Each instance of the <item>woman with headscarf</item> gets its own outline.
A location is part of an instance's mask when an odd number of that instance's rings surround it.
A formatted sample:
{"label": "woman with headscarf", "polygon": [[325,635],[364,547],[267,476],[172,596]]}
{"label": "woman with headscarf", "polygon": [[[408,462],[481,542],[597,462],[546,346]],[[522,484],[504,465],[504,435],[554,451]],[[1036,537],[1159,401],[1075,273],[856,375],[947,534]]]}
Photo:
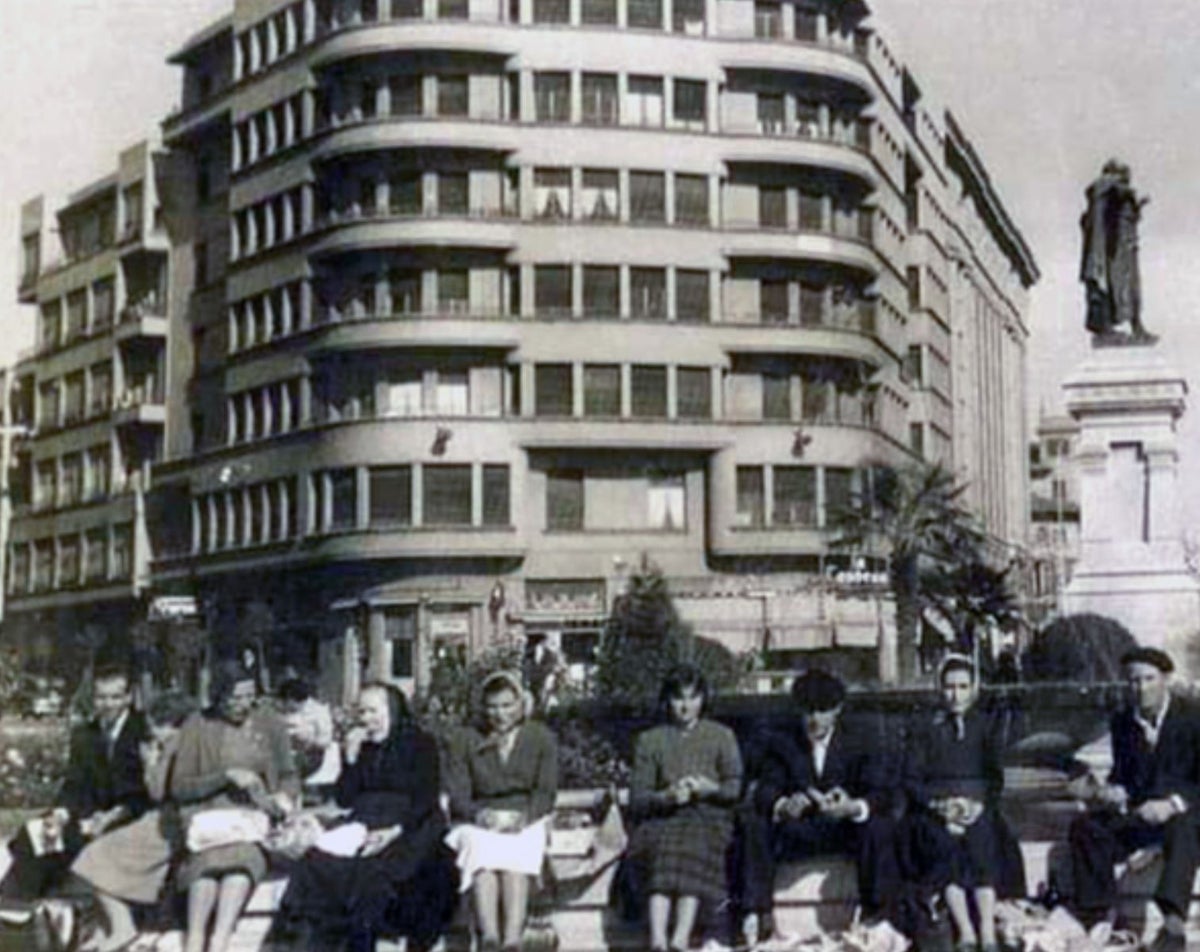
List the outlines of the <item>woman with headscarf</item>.
{"label": "woman with headscarf", "polygon": [[488,677],[481,686],[482,727],[465,729],[450,749],[448,785],[452,818],[456,823],[446,841],[457,853],[463,890],[471,889],[481,952],[519,949],[525,926],[531,879],[541,873],[549,834],[548,823],[557,791],[557,745],[552,731],[528,718],[531,703],[518,674],[500,671]]}
{"label": "woman with headscarf", "polygon": [[[1002,725],[979,706],[978,674],[970,658],[952,653],[941,663],[938,680],[941,708],[911,732],[906,756],[905,784],[910,806],[902,839],[903,862],[908,868],[908,879],[945,896],[961,949],[998,950],[995,922],[996,899],[1025,896],[1024,872],[1017,840],[999,810],[1004,780],[1001,759],[1004,745]],[[978,926],[972,914],[972,904],[978,916]]]}
{"label": "woman with headscarf", "polygon": [[186,952],[224,952],[251,891],[268,869],[262,844],[268,816],[284,814],[298,796],[300,788],[285,727],[270,711],[255,709],[257,689],[254,673],[234,659],[219,662],[212,675],[212,708],[190,718],[182,728],[169,785],[170,796],[179,804],[187,849],[178,874],[178,887],[187,894]]}
{"label": "woman with headscarf", "polygon": [[427,950],[437,941],[454,911],[457,885],[453,858],[442,841],[447,828],[439,807],[439,753],[435,739],[413,722],[405,696],[393,685],[373,681],[362,688],[359,699],[357,723],[344,739],[344,766],[335,788],[336,802],[349,811],[346,824],[326,833],[295,867],[280,907],[281,932],[316,948],[332,948],[347,940],[350,952],[370,952],[381,935],[405,935],[410,950]]}
{"label": "woman with headscarf", "polygon": [[742,763],[736,738],[729,728],[703,717],[709,698],[708,684],[702,673],[693,665],[678,665],[665,676],[660,690],[660,712],[666,722],[637,736],[630,787],[630,807],[639,822],[631,838],[629,860],[637,887],[648,896],[650,947],[653,952],[688,949],[702,901],[713,908],[727,895],[727,852],[731,842],[733,822],[732,810],[741,791]]}
{"label": "woman with headscarf", "polygon": [[173,858],[181,845],[178,833],[178,816],[166,797],[167,780],[177,746],[180,727],[196,706],[180,692],[166,692],[155,697],[146,713],[150,736],[140,747],[145,783],[150,799],[161,806],[145,813],[135,821],[104,834],[86,846],[71,866],[72,875],[94,894],[101,908],[107,928],[81,945],[82,952],[113,952],[126,946],[136,937],[137,931],[129,904],[149,906],[158,902],[169,873]]}

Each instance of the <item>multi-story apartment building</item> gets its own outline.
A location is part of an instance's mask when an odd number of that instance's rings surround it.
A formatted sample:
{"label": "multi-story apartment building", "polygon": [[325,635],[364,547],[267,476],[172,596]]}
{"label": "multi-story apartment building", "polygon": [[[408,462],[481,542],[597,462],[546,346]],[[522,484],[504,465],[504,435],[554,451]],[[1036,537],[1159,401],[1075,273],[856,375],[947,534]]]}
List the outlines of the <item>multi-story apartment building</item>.
{"label": "multi-story apartment building", "polygon": [[1079,482],[1074,453],[1079,436],[1079,424],[1070,417],[1041,414],[1035,436],[1029,448],[1030,486],[1030,522],[1029,555],[1032,568],[1030,617],[1035,624],[1047,621],[1062,611],[1062,596],[1079,556],[1080,544],[1080,515]]}
{"label": "multi-story apartment building", "polygon": [[[170,246],[165,448],[150,501],[156,588],[197,598],[217,631],[265,638],[280,663],[424,681],[437,655],[536,630],[553,633],[569,661],[586,662],[614,596],[644,555],[664,569],[683,615],[732,647],[790,653],[838,648],[870,658],[892,625],[878,592],[877,553],[852,566],[828,548],[832,516],[855,496],[864,464],[927,457],[951,464],[971,486],[972,503],[999,544],[1020,545],[1026,536],[1023,388],[1026,294],[1038,271],[968,140],[949,113],[933,108],[872,26],[865,3],[822,0],[235,0],[232,11],[174,54],[183,75],[181,108],[164,122],[159,179]],[[51,583],[87,576],[92,527],[35,512],[22,521],[12,576],[31,603]],[[61,327],[31,365],[33,412],[63,425],[70,377],[100,358]],[[77,438],[40,429],[27,469],[59,508]],[[37,279],[46,322],[79,285],[95,303],[98,264]],[[130,590],[141,576],[135,543],[125,572],[114,553],[133,515],[109,520],[104,578]],[[124,472],[124,433],[160,437],[162,422],[122,422],[121,409],[103,419],[114,472]],[[136,351],[113,332],[114,376],[126,354],[161,353],[162,336],[139,332]],[[96,257],[128,283],[124,248]],[[62,405],[49,412],[43,381],[65,387]],[[146,235],[135,259],[161,262]],[[68,214],[125,186],[73,201]]]}
{"label": "multi-story apartment building", "polygon": [[144,141],[120,153],[114,172],[73,194],[52,214],[40,196],[22,206],[19,299],[36,313],[36,343],[10,370],[4,435],[12,518],[7,521],[6,627],[15,642],[46,654],[80,639],[97,646],[115,635],[124,637],[132,620],[145,615],[139,599],[150,583],[150,550],[143,506],[153,464],[162,458],[165,415],[165,353],[169,247],[160,217],[151,146]]}

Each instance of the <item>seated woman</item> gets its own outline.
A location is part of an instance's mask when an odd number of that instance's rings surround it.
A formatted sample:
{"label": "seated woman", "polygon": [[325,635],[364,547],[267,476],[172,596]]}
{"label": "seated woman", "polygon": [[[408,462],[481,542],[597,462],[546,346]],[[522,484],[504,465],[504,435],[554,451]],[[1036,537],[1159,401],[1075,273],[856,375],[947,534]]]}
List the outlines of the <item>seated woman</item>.
{"label": "seated woman", "polygon": [[358,723],[345,737],[344,768],[334,789],[338,805],[349,809],[348,824],[327,832],[296,866],[281,904],[281,932],[304,938],[306,948],[334,948],[348,939],[350,952],[371,952],[379,935],[406,935],[409,950],[427,950],[437,941],[455,910],[457,880],[453,859],[443,842],[447,827],[439,808],[439,752],[434,738],[414,724],[404,695],[393,685],[370,682],[360,693]]}
{"label": "seated woman", "polygon": [[341,767],[338,745],[335,741],[333,718],[329,705],[313,697],[307,684],[299,677],[290,677],[281,684],[278,691],[284,721],[293,745],[293,752],[304,787],[326,789],[336,781]]}
{"label": "seated woman", "polygon": [[464,730],[450,748],[448,784],[452,820],[457,821],[446,841],[457,852],[463,890],[471,889],[481,952],[519,949],[526,920],[531,878],[541,874],[549,832],[548,823],[557,791],[557,745],[553,734],[541,724],[527,720],[529,703],[518,674],[500,672],[487,677],[481,688],[483,728]]}
{"label": "seated woman", "polygon": [[640,822],[632,836],[628,857],[636,883],[649,897],[650,946],[652,950],[688,949],[702,900],[715,907],[727,894],[727,854],[731,841],[733,820],[732,809],[739,796],[742,779],[742,764],[738,744],[731,729],[702,717],[710,695],[704,675],[692,665],[680,665],[667,674],[660,689],[660,709],[667,723],[643,732],[636,741],[630,788],[631,811]]}
{"label": "seated woman", "polygon": [[[224,952],[252,888],[266,872],[266,858],[254,820],[258,815],[285,812],[287,804],[300,793],[285,727],[270,711],[255,710],[256,686],[254,674],[236,660],[226,660],[215,666],[211,690],[213,707],[189,719],[182,727],[168,791],[179,805],[189,847],[178,873],[178,887],[187,893],[185,952],[204,952],[210,924],[207,952]],[[221,817],[222,841],[200,847],[200,829],[209,817]],[[233,807],[250,808],[241,829],[230,830],[225,814],[213,812]]]}
{"label": "seated woman", "polygon": [[114,952],[130,943],[136,937],[137,931],[129,904],[148,906],[158,902],[167,879],[173,858],[181,847],[177,813],[165,800],[167,781],[177,745],[180,727],[196,706],[181,692],[167,692],[158,695],[149,706],[147,717],[150,738],[140,746],[146,788],[152,801],[162,805],[147,812],[131,823],[104,834],[85,847],[71,867],[72,875],[96,896],[108,928],[81,945],[82,952]]}
{"label": "seated woman", "polygon": [[[1025,896],[1024,872],[1017,840],[1000,813],[999,802],[1003,787],[1002,736],[996,721],[978,707],[977,675],[972,660],[962,655],[949,655],[938,673],[943,708],[912,731],[906,756],[905,775],[910,808],[901,837],[903,862],[909,879],[944,895],[961,947],[974,949],[977,943],[987,952],[996,952],[995,908],[997,899]],[[972,901],[979,927],[972,915]]]}

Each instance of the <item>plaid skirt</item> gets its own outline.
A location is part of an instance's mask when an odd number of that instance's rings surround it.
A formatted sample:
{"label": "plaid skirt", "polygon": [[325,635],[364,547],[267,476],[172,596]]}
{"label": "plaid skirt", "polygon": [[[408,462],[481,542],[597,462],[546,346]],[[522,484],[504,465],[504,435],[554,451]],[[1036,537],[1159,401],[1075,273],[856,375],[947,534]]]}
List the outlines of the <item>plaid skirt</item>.
{"label": "plaid skirt", "polygon": [[649,818],[636,828],[631,838],[628,857],[636,886],[642,900],[652,894],[675,896],[695,896],[707,902],[719,902],[727,895],[727,857],[732,837],[732,815],[728,809],[710,804],[690,804],[666,816]]}

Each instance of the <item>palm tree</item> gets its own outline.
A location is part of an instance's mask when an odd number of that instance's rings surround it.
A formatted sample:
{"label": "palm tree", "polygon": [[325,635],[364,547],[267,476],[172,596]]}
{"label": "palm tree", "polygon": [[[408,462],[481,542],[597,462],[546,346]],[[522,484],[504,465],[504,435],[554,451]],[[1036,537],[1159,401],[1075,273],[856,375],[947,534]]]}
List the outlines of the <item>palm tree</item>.
{"label": "palm tree", "polygon": [[948,574],[960,565],[983,562],[984,537],[971,514],[959,503],[966,487],[956,483],[952,474],[939,464],[920,464],[897,467],[877,464],[866,469],[861,497],[849,508],[833,514],[833,524],[837,532],[832,544],[835,549],[870,552],[887,556],[889,581],[896,605],[896,644],[880,644],[880,680],[889,681],[897,673],[902,684],[915,676],[920,622],[923,608],[933,600],[927,597],[929,574]]}

